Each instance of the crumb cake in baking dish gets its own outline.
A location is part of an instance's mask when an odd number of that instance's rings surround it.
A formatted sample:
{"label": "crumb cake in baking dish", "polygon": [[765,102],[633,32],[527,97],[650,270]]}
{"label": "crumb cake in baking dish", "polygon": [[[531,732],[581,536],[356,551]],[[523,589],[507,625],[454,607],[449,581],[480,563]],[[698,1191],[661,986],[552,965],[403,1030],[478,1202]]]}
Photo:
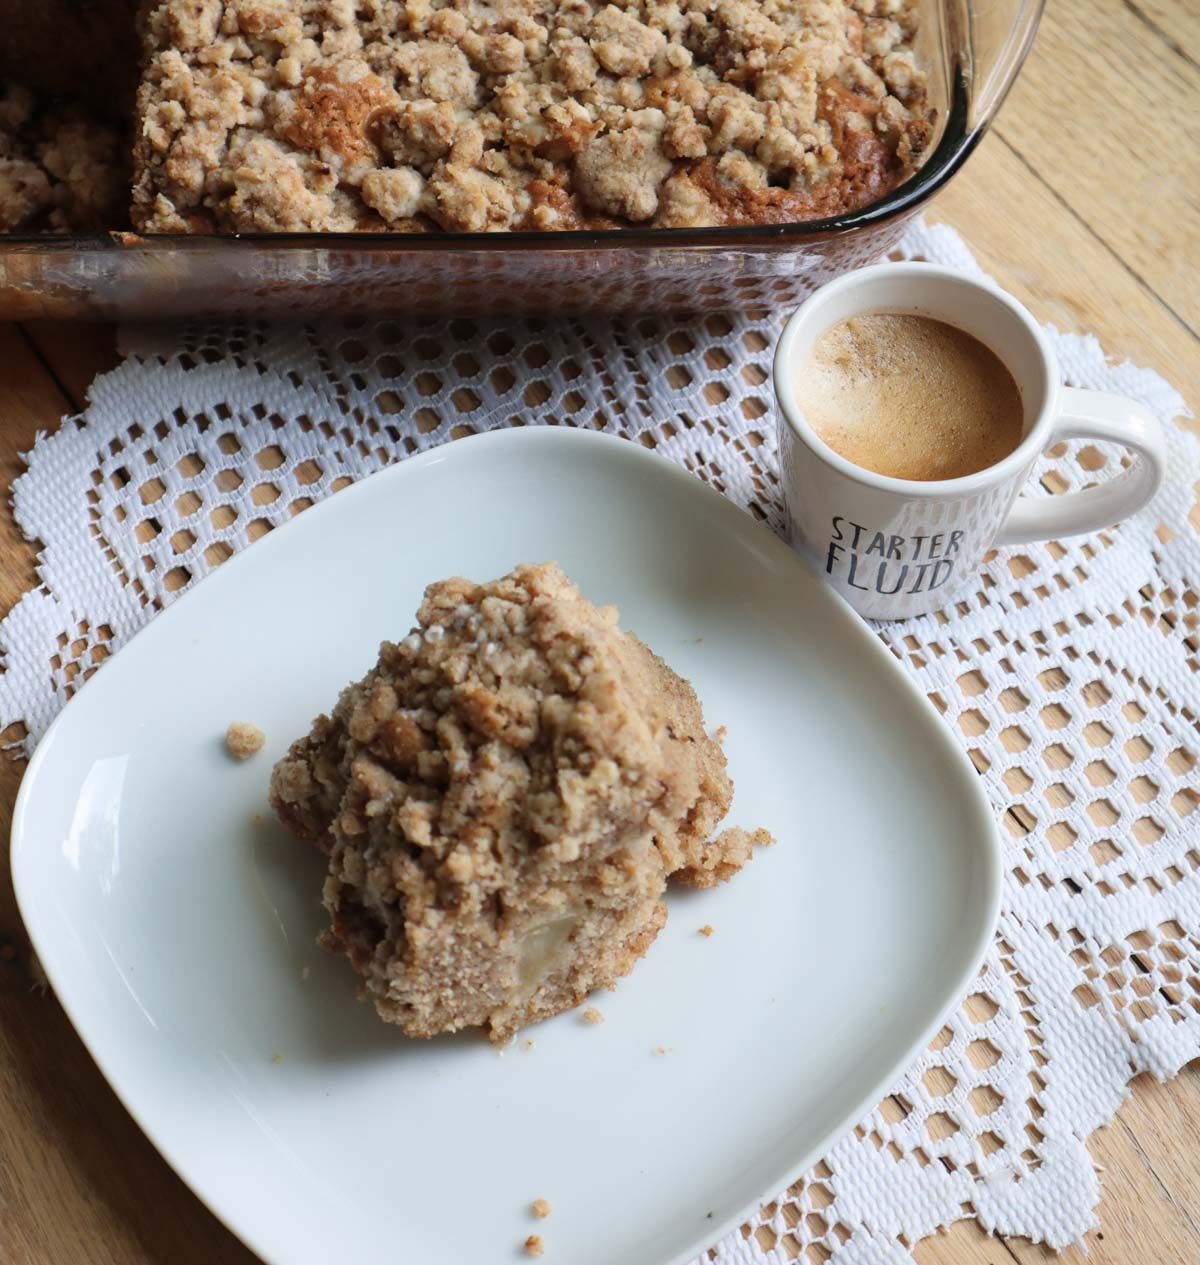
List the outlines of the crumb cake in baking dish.
{"label": "crumb cake in baking dish", "polygon": [[932,137],[932,118],[913,48],[918,0],[386,0],[144,0],[140,15],[143,61],[135,114],[133,222],[147,233],[539,230],[617,227],[693,227],[795,222],[850,211],[877,199],[913,171]]}
{"label": "crumb cake in baking dish", "polygon": [[324,946],[350,958],[380,1016],[419,1038],[469,1026],[485,1026],[493,1040],[504,1040],[520,1027],[569,1008],[629,971],[667,921],[663,897],[668,878],[705,888],[730,878],[770,836],[731,828],[712,838],[733,792],[723,751],[705,732],[700,704],[692,687],[618,623],[615,608],[596,608],[553,564],[526,565],[487,585],[451,578],[428,587],[413,631],[398,643],[384,643],[376,666],[344,690],[330,716],[321,716],[273,771],[270,799],[290,831],[317,844],[329,857],[323,900],[331,920]]}

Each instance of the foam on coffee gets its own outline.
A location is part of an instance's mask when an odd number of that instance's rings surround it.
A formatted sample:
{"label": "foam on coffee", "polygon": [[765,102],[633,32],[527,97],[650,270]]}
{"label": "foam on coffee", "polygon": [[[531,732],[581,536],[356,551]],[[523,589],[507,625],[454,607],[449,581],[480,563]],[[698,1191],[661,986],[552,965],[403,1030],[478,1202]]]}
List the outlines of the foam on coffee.
{"label": "foam on coffee", "polygon": [[817,339],[808,362],[799,371],[797,399],[809,423],[826,444],[852,463],[890,477],[923,481],[958,478],[990,467],[1017,448],[1023,436],[1023,406],[1015,380],[999,358],[978,339],[948,324],[919,314],[877,314],[854,316],[831,327]]}

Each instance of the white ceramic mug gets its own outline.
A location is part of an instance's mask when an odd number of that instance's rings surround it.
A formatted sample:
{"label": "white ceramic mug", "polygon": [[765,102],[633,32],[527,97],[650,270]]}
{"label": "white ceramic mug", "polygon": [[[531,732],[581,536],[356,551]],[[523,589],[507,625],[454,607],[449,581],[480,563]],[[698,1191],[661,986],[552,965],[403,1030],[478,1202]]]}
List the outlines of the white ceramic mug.
{"label": "white ceramic mug", "polygon": [[[1137,511],[1155,495],[1165,473],[1165,443],[1157,420],[1139,404],[1115,395],[1060,386],[1059,365],[1039,325],[1019,302],[988,282],[948,268],[922,263],[889,263],[850,272],[818,290],[789,318],[778,344],[774,362],[782,477],[792,543],[861,615],[875,619],[907,618],[940,608],[974,576],[990,547],[1063,537],[1104,528]],[[1007,367],[1019,388],[1024,410],[1024,437],[1015,450],[992,466],[965,477],[936,481],[914,481],[885,476],[851,463],[828,446],[807,422],[795,387],[816,339],[829,327],[852,316],[878,312],[918,314],[938,319],[969,333],[993,351]],[[1032,498],[1017,496],[1038,456],[1051,444],[1076,437],[1127,444],[1137,454],[1130,468],[1104,484],[1073,494]]]}

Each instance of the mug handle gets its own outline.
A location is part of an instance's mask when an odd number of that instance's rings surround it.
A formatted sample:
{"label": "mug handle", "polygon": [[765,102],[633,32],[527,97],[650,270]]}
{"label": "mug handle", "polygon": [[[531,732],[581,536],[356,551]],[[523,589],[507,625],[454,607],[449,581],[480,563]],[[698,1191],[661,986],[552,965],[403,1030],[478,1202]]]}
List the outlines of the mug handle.
{"label": "mug handle", "polygon": [[996,547],[1067,537],[1102,529],[1140,510],[1153,498],[1164,480],[1167,457],[1165,439],[1159,422],[1146,408],[1117,394],[1072,388],[1062,388],[1059,414],[1052,427],[1046,446],[1067,439],[1088,438],[1128,445],[1137,454],[1130,468],[1102,485],[1075,493],[1050,497],[1019,496],[994,540]]}

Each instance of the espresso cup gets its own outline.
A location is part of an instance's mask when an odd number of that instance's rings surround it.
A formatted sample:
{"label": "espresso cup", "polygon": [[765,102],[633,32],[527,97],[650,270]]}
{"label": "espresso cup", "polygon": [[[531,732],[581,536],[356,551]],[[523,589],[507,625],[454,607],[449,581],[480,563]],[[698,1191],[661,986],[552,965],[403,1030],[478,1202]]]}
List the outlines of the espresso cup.
{"label": "espresso cup", "polygon": [[[924,263],[888,263],[848,273],[818,290],[788,319],[775,352],[774,367],[781,471],[791,542],[863,617],[900,620],[942,608],[976,573],[991,547],[1066,537],[1104,528],[1142,508],[1157,492],[1165,473],[1166,445],[1158,422],[1143,406],[1117,395],[1061,386],[1058,361],[1039,325],[1021,304],[989,282],[952,269]],[[958,327],[991,350],[1007,368],[1019,390],[1023,412],[1023,436],[1017,447],[993,465],[961,478],[919,482],[887,476],[854,464],[828,446],[807,421],[796,383],[819,335],[842,320],[871,313],[921,315]],[[1101,485],[1064,496],[1019,496],[1038,457],[1053,443],[1078,438],[1116,442],[1135,451],[1130,468]]]}

